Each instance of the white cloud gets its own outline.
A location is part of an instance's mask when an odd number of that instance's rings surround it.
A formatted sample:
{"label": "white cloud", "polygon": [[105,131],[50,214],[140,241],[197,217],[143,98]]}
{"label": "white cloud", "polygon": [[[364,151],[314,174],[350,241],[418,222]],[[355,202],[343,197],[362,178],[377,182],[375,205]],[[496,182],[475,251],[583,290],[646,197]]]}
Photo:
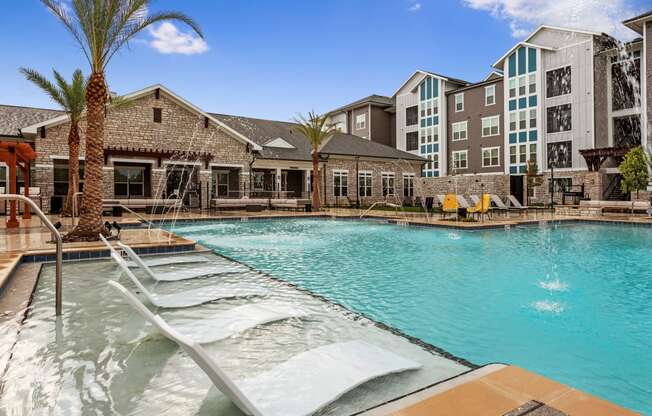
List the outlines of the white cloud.
{"label": "white cloud", "polygon": [[505,20],[509,23],[512,34],[515,38],[522,38],[538,26],[543,24],[604,32],[621,39],[630,39],[636,34],[622,25],[621,21],[638,14],[638,10],[630,4],[629,0],[462,0],[468,7],[489,12],[492,16]]}
{"label": "white cloud", "polygon": [[196,54],[200,54],[206,52],[209,48],[206,42],[201,38],[190,33],[181,32],[175,25],[169,22],[164,22],[157,27],[150,28],[149,31],[153,39],[147,43],[161,53],[168,54],[183,54],[187,55]]}
{"label": "white cloud", "polygon": [[408,10],[412,12],[416,12],[420,10],[422,6],[421,3],[415,3],[411,5]]}

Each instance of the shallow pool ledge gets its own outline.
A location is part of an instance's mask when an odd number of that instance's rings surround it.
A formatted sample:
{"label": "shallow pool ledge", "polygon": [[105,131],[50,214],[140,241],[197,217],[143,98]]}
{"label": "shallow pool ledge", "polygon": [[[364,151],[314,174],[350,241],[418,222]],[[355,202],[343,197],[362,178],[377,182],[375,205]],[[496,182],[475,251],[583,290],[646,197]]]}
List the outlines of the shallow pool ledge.
{"label": "shallow pool ledge", "polygon": [[609,415],[630,416],[641,415],[612,403],[515,366],[509,366],[502,364],[489,364],[414,393],[358,414],[362,416],[417,416],[434,415],[443,416],[484,414],[510,416],[537,414],[560,416],[565,415],[582,416]]}

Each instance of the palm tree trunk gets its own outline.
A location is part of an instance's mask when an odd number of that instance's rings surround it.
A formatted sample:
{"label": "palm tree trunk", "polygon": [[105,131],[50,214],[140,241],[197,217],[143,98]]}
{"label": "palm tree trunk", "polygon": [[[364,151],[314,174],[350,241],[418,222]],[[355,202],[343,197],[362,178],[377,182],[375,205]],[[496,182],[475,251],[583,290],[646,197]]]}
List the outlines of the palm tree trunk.
{"label": "palm tree trunk", "polygon": [[320,187],[319,164],[319,155],[317,149],[313,149],[312,154],[312,162],[313,166],[312,175],[312,207],[315,211],[320,209]]}
{"label": "palm tree trunk", "polygon": [[68,163],[68,190],[65,203],[62,212],[62,216],[71,216],[74,203],[74,196],[78,189],[79,185],[79,141],[80,143],[78,122],[76,121],[71,123],[68,139],[69,152]]}
{"label": "palm tree trunk", "polygon": [[106,232],[102,219],[103,177],[103,152],[104,114],[107,91],[103,72],[93,72],[89,80],[86,91],[87,121],[85,156],[85,181],[81,207],[79,224],[66,236],[66,241],[95,241],[99,239],[99,235]]}

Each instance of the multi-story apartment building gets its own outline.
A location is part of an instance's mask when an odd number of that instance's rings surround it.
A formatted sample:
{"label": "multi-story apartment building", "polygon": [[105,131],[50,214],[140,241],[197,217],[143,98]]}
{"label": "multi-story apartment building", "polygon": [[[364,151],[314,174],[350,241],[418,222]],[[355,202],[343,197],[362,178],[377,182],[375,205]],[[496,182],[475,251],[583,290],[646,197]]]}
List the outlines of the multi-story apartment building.
{"label": "multi-story apartment building", "polygon": [[395,120],[394,107],[392,98],[378,95],[372,95],[338,108],[330,112],[330,123],[343,133],[352,134],[385,145],[395,147]]}
{"label": "multi-story apartment building", "polygon": [[446,93],[461,87],[469,85],[469,82],[426,71],[418,70],[399,88],[393,96],[396,110],[396,148],[424,157],[428,160],[422,172],[422,176],[429,177],[445,176],[448,172],[447,127],[447,116]]}
{"label": "multi-story apartment building", "polygon": [[448,119],[447,124],[447,134],[449,169],[449,173],[462,174],[501,174],[504,169],[503,142],[503,81],[502,74],[493,73],[483,81],[451,91],[446,94]]}

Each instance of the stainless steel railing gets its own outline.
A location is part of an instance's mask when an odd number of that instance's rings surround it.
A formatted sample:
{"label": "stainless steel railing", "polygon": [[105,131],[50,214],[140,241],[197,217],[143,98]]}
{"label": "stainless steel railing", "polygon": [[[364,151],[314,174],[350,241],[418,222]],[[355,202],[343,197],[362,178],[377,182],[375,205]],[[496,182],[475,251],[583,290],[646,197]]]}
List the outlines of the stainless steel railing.
{"label": "stainless steel railing", "polygon": [[61,235],[57,229],[37,205],[30,199],[22,195],[12,194],[0,194],[0,201],[12,200],[21,201],[29,205],[34,213],[38,216],[52,233],[54,237],[56,245],[55,295],[55,307],[56,315],[58,316],[62,314],[62,255],[63,243]]}

